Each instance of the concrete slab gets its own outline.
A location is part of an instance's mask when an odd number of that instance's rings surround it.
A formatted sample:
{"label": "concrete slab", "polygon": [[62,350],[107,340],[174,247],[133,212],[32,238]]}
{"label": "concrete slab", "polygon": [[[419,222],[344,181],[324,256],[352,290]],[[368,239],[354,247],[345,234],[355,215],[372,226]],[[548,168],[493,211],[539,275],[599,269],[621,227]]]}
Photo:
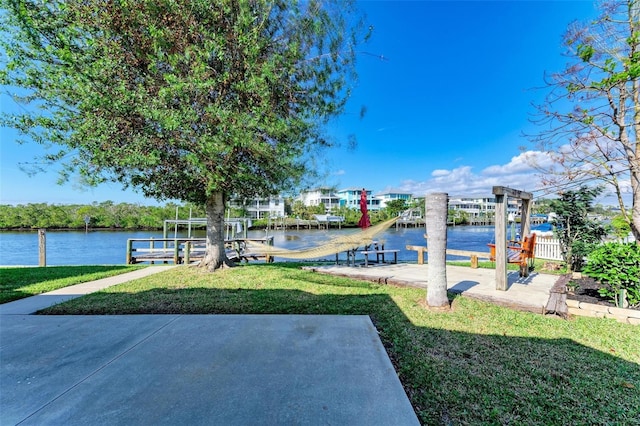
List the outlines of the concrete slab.
{"label": "concrete slab", "polygon": [[0,304],[0,315],[23,315],[30,314],[49,307],[108,287],[162,272],[168,269],[176,267],[175,265],[159,265],[157,266],[152,266],[126,273],[102,279],[66,287],[49,292],[3,304]]}
{"label": "concrete slab", "polygon": [[2,391],[0,395],[0,423],[89,425],[100,424],[191,424],[257,425],[290,424],[410,425],[419,423],[373,325],[367,316],[210,315],[68,316],[35,316],[7,315],[0,318],[0,374]]}
{"label": "concrete slab", "polygon": [[[447,285],[449,291],[466,296],[522,310],[538,313],[543,312],[549,298],[550,290],[557,280],[558,276],[534,272],[528,277],[520,277],[517,271],[508,271],[508,287],[506,291],[496,290],[495,270],[482,268],[474,269],[467,267],[447,265]],[[309,268],[318,272],[343,276],[382,283],[427,288],[428,264],[421,265],[415,264],[386,264],[372,267],[355,267],[336,265],[321,266]]]}

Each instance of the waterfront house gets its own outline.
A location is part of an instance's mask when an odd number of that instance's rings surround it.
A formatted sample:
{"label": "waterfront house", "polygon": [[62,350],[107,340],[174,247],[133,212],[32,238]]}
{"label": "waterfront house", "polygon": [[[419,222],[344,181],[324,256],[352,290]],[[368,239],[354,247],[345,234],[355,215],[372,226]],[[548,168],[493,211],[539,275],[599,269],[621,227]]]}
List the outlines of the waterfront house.
{"label": "waterfront house", "polygon": [[322,204],[325,206],[325,212],[330,213],[341,205],[341,201],[339,196],[335,194],[334,189],[329,187],[318,187],[301,192],[300,194],[296,199],[302,202],[306,206],[318,206]]}
{"label": "waterfront house", "polygon": [[385,208],[388,202],[396,200],[403,200],[407,205],[411,203],[413,196],[411,193],[398,191],[388,191],[390,192],[379,193],[373,196],[374,198],[380,200],[380,208]]}
{"label": "waterfront house", "polygon": [[[495,197],[450,197],[448,206],[449,210],[465,212],[470,219],[491,218],[495,217],[496,201]],[[507,204],[507,215],[519,216],[521,207],[521,200],[509,198]]]}
{"label": "waterfront house", "polygon": [[247,213],[247,217],[252,219],[273,218],[285,217],[285,202],[283,197],[279,196],[273,196],[268,198],[240,199],[236,198],[229,201],[229,207],[233,208],[244,209]]}
{"label": "waterfront house", "polygon": [[[352,187],[339,190],[337,193],[339,197],[341,207],[346,207],[354,209],[360,209],[360,201],[361,193],[363,188],[358,188]],[[381,200],[375,197],[372,197],[372,190],[365,190],[367,197],[367,206],[369,211],[376,211],[381,209]]]}

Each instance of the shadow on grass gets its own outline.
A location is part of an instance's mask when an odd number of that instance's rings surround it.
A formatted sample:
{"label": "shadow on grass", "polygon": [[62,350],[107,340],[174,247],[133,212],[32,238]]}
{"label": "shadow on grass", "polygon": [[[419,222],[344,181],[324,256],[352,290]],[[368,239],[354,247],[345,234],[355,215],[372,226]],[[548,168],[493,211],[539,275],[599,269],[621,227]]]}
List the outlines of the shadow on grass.
{"label": "shadow on grass", "polygon": [[[38,267],[0,267],[0,304],[28,297],[58,288],[105,277],[132,270],[137,268],[124,265],[84,265],[80,266],[60,266]],[[60,285],[49,286],[45,283],[61,279]],[[38,284],[42,284],[42,290],[35,288]],[[31,290],[24,289],[30,286],[35,286]]]}
{"label": "shadow on grass", "polygon": [[[447,314],[451,319],[450,328],[455,329],[456,313],[445,314],[425,313],[438,320],[411,321],[396,302],[387,294],[338,295],[332,294],[319,295],[295,289],[224,289],[196,288],[154,289],[137,293],[98,293],[40,312],[46,314],[300,314],[370,315],[415,410],[422,424],[640,424],[640,366],[607,353],[593,349],[566,338],[531,338],[450,330],[438,325]],[[528,317],[543,322],[551,319]],[[454,305],[461,301],[455,298]]]}

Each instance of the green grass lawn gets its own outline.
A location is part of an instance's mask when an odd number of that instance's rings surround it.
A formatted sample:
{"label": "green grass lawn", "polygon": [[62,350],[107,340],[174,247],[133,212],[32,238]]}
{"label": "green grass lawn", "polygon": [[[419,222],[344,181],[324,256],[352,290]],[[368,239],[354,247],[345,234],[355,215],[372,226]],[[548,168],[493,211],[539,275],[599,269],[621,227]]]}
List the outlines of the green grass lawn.
{"label": "green grass lawn", "polygon": [[140,265],[123,266],[115,265],[106,265],[102,266],[62,266],[40,267],[6,267],[0,268],[0,304],[39,294],[76,284],[121,274],[145,267]]}
{"label": "green grass lawn", "polygon": [[425,290],[381,285],[302,270],[299,265],[277,263],[245,265],[211,274],[195,268],[181,267],[114,287],[47,309],[45,314],[140,314],[144,313],[225,314],[365,314],[371,317],[422,424],[488,424],[597,424],[640,425],[640,328],[610,320],[578,317],[568,320],[515,311],[459,296],[453,299],[451,312],[434,313],[424,308]]}

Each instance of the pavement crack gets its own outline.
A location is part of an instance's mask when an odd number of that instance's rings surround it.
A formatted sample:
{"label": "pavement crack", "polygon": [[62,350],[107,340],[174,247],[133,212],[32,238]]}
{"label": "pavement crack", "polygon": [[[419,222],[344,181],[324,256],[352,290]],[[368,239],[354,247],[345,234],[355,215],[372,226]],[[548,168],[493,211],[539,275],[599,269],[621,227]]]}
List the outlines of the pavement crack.
{"label": "pavement crack", "polygon": [[149,334],[128,348],[104,363],[81,379],[41,406],[15,425],[20,425],[27,421],[32,417],[46,408],[70,392],[74,389],[112,364],[144,343],[177,320],[183,316],[179,315],[160,326]]}

